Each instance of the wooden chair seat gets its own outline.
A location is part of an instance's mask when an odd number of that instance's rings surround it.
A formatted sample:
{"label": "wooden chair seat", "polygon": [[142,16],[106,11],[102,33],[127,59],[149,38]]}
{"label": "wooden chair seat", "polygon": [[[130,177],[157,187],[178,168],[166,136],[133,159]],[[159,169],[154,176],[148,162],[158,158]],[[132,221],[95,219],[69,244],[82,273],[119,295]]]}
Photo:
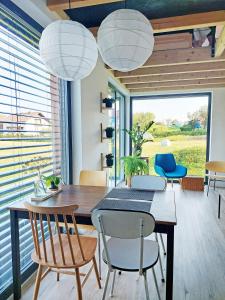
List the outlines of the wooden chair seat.
{"label": "wooden chair seat", "polygon": [[53,257],[51,249],[51,241],[49,240],[45,241],[46,247],[46,251],[48,254],[48,258],[47,263],[44,258],[43,243],[40,244],[41,258],[40,260],[35,250],[32,254],[33,261],[44,266],[47,266],[51,268],[55,268],[57,264],[57,268],[70,268],[81,267],[86,264],[92,260],[96,250],[97,244],[97,238],[93,237],[84,236],[80,236],[80,240],[84,255],[85,261],[82,257],[78,242],[77,235],[71,235],[71,242],[75,261],[75,265],[73,263],[67,236],[66,234],[61,234],[62,243],[64,246],[64,251],[65,263],[63,263],[58,235],[53,235],[53,240],[55,252],[56,263],[54,263]]}

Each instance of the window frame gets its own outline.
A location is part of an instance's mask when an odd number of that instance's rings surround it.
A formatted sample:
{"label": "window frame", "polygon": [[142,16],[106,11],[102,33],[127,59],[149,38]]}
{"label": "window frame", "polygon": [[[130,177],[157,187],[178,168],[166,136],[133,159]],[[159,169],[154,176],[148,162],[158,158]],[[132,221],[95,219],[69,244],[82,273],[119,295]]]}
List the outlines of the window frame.
{"label": "window frame", "polygon": [[[204,92],[199,92],[185,93],[181,93],[161,94],[163,95],[158,94],[154,95],[132,96],[130,97],[130,101],[129,128],[131,131],[133,124],[133,101],[138,100],[149,100],[153,99],[155,100],[164,98],[165,99],[176,98],[178,97],[183,98],[190,97],[207,96],[208,98],[208,113],[207,126],[206,147],[206,161],[210,160],[209,159],[210,149],[211,128],[211,114],[212,108],[211,110],[212,96],[212,92],[208,91]],[[129,139],[129,154],[132,155],[132,142],[130,138]],[[207,176],[205,176],[204,184],[205,183],[206,185],[207,181]]]}

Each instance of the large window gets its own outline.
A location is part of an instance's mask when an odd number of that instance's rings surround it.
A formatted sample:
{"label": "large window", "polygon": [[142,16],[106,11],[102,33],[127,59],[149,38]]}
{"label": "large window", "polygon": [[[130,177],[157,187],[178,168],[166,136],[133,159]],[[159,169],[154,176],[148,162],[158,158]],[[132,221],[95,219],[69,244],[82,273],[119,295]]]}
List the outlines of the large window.
{"label": "large window", "polygon": [[150,162],[150,173],[155,175],[154,168],[154,162],[155,154],[160,153],[173,153],[178,164],[182,164],[188,168],[188,175],[204,176],[205,172],[205,163],[208,156],[209,125],[210,103],[210,94],[197,94],[157,96],[149,96],[133,98],[132,103],[132,122],[134,127],[138,122],[142,128],[148,121],[155,121],[154,125],[150,128],[149,132],[154,140],[143,145],[142,156],[144,157],[148,157]]}
{"label": "large window", "polygon": [[[37,43],[39,39],[40,34],[34,30],[18,17],[13,14],[0,4],[0,298],[3,291],[9,286],[12,281],[10,226],[9,212],[7,208],[11,203],[20,199],[24,199],[29,198],[33,190],[33,183],[37,175],[36,164],[42,166],[41,170],[43,174],[60,174],[61,158],[59,92],[58,83],[57,79],[49,74],[40,60]],[[33,248],[32,237],[28,221],[24,220],[20,222],[20,240],[21,270],[24,270],[30,263],[30,254]]]}

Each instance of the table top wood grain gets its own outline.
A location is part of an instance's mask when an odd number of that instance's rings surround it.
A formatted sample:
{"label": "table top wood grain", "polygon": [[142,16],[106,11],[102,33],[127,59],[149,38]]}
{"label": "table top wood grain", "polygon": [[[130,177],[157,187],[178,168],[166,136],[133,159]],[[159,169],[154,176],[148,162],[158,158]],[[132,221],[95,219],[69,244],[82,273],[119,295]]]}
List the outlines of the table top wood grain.
{"label": "table top wood grain", "polygon": [[[99,201],[103,199],[106,194],[111,190],[111,188],[105,187],[84,186],[74,185],[67,185],[62,187],[62,191],[58,194],[42,202],[38,202],[32,201],[32,204],[39,206],[58,207],[65,206],[73,204],[77,204],[79,207],[76,211],[76,215],[82,217],[91,217],[91,212],[93,208],[97,205]],[[175,195],[174,191],[164,191],[160,192],[156,191],[154,196],[150,211],[154,217],[157,224],[173,225],[177,225],[176,212]],[[15,211],[26,211],[24,204],[25,200],[21,200],[16,202],[9,206],[9,209]]]}

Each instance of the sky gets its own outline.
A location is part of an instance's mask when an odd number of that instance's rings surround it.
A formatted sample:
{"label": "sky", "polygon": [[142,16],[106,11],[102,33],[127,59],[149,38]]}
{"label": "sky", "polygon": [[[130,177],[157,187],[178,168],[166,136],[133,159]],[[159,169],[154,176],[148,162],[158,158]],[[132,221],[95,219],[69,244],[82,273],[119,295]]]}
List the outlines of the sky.
{"label": "sky", "polygon": [[133,100],[133,113],[138,112],[150,112],[154,113],[155,117],[155,121],[162,122],[167,119],[176,119],[179,121],[184,122],[188,120],[187,115],[189,113],[191,113],[199,109],[200,107],[208,104],[208,96],[200,96],[202,97],[173,98],[151,99],[151,98],[143,100]]}

